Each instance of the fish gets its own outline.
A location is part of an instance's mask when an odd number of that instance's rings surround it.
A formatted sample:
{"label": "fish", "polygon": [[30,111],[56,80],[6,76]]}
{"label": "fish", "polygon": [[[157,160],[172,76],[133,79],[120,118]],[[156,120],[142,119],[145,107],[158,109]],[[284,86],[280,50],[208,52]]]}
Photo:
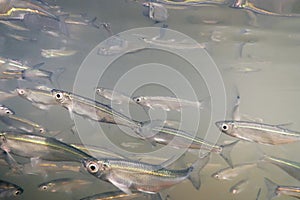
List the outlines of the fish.
{"label": "fish", "polygon": [[[145,196],[145,194],[137,191],[132,191],[132,193],[131,194],[127,194],[121,191],[108,191],[110,192],[99,193],[101,194],[96,194],[91,196],[85,197],[79,200],[108,200],[117,199],[128,200],[132,199],[141,198]],[[159,193],[157,194],[153,194],[150,196],[149,197],[153,200],[162,200],[162,199]]]}
{"label": "fish", "polygon": [[156,133],[151,136],[148,136],[150,137],[145,136],[145,139],[153,144],[157,143],[165,145],[174,145],[174,147],[178,148],[201,149],[209,150],[218,154],[225,160],[228,165],[232,167],[233,166],[232,161],[230,155],[232,149],[238,141],[235,141],[231,143],[223,145],[213,144],[202,139],[189,133],[179,130],[168,127],[165,127],[155,126],[151,129],[151,133]]}
{"label": "fish", "polygon": [[93,157],[86,153],[54,138],[45,136],[27,133],[14,131],[15,132],[9,131],[4,132],[0,132],[0,146],[3,151],[7,153],[10,158],[12,158],[11,155],[15,155],[23,157],[32,158],[38,158],[49,161],[67,161],[80,162],[84,159],[93,158]]}
{"label": "fish", "polygon": [[233,168],[230,167],[224,168],[212,174],[211,176],[216,179],[221,180],[232,180],[236,177],[243,173],[244,173],[253,168],[257,166],[257,164],[255,163],[245,163],[241,164],[233,166]]}
{"label": "fish", "polygon": [[219,130],[228,135],[234,137],[247,141],[251,142],[255,142],[261,144],[275,145],[286,144],[296,142],[300,140],[300,132],[289,130],[285,128],[280,125],[271,125],[262,123],[247,121],[239,121],[230,120],[226,121],[219,121],[215,123]]}
{"label": "fish", "polygon": [[264,178],[264,181],[267,187],[267,191],[268,191],[266,198],[267,196],[267,200],[270,200],[279,195],[283,195],[293,197],[299,199],[300,199],[300,187],[296,186],[286,186],[278,185],[269,179],[268,178]]}
{"label": "fish", "polygon": [[63,178],[60,179],[52,180],[48,182],[42,183],[39,186],[38,184],[38,188],[40,191],[53,192],[63,192],[70,193],[75,190],[82,189],[93,183],[93,181],[85,179],[64,178]]}
{"label": "fish", "polygon": [[32,103],[32,105],[42,110],[49,110],[52,106],[57,105],[58,105],[57,101],[54,99],[53,99],[51,91],[53,89],[48,89],[42,88],[44,89],[30,88],[18,88],[15,90],[20,97],[27,100]]}
{"label": "fish", "polygon": [[26,15],[40,15],[46,17],[56,19],[54,20],[59,20],[58,17],[48,11],[40,6],[30,2],[24,1],[8,1],[2,5],[1,4],[2,8],[0,15],[0,20],[23,20]]}
{"label": "fish", "polygon": [[266,155],[264,155],[260,160],[260,161],[265,162],[271,163],[271,164],[275,165],[283,170],[288,174],[296,179],[300,181],[300,163],[298,162],[292,161],[285,159],[275,157]]}
{"label": "fish", "polygon": [[237,183],[232,186],[229,190],[230,193],[234,195],[241,193],[246,187],[249,183],[249,180],[248,179],[244,179],[237,182]]}
{"label": "fish", "polygon": [[41,49],[41,55],[45,58],[55,58],[62,57],[71,56],[77,53],[77,51],[75,50],[66,50],[65,48],[62,48],[58,49]]}
{"label": "fish", "polygon": [[71,117],[73,112],[74,113],[79,115],[90,119],[96,121],[106,123],[122,125],[130,128],[136,131],[139,131],[142,124],[141,122],[135,121],[124,115],[114,110],[108,105],[77,95],[72,93],[61,90],[54,89],[51,91],[54,99],[63,107],[69,111]]}
{"label": "fish", "polygon": [[168,16],[168,12],[166,8],[161,4],[153,2],[146,2],[142,5],[147,9],[145,10],[144,11],[144,15],[148,17],[157,23],[159,22],[163,22],[167,20]]}
{"label": "fish", "polygon": [[14,97],[18,96],[18,95],[14,90],[12,91],[4,91],[0,90],[0,102],[3,101],[7,100]]}
{"label": "fish", "polygon": [[284,17],[300,17],[300,15],[295,13],[288,14],[284,13],[278,13],[270,11],[260,8],[256,7],[253,3],[248,1],[249,0],[235,0],[233,4],[229,7],[243,9],[248,10],[255,13],[263,15],[273,16]]}
{"label": "fish", "polygon": [[209,160],[209,156],[207,154],[204,158],[200,158],[191,166],[185,169],[175,170],[167,169],[160,165],[154,165],[146,163],[133,161],[129,160],[115,159],[102,159],[98,160],[88,159],[83,161],[83,164],[87,171],[94,176],[102,180],[108,181],[122,191],[127,194],[132,194],[132,190],[150,194],[155,194],[166,188],[168,188],[183,181],[187,179],[191,180],[191,181],[196,189],[199,189],[201,185],[199,175],[199,171],[207,164]]}
{"label": "fish", "polygon": [[0,121],[9,126],[9,129],[23,131],[30,133],[44,134],[49,133],[50,133],[46,128],[39,124],[30,120],[13,115],[9,114],[3,115],[0,114]]}
{"label": "fish", "polygon": [[200,49],[204,49],[205,47],[205,45],[204,44],[194,43],[188,42],[184,40],[180,41],[177,41],[174,39],[167,40],[159,39],[161,37],[146,38],[148,37],[140,37],[140,35],[138,39],[149,45],[152,45],[167,48],[174,49],[187,50]]}
{"label": "fish", "polygon": [[182,99],[178,99],[173,97],[161,96],[138,96],[133,98],[133,100],[138,104],[144,107],[147,107],[151,109],[162,109],[166,111],[168,111],[175,110],[179,112],[184,107],[193,107],[199,109],[203,108],[201,107],[203,103],[204,102],[198,101],[191,101]]}
{"label": "fish", "polygon": [[112,103],[117,104],[122,104],[126,103],[133,104],[137,104],[131,98],[119,92],[116,92],[116,91],[101,87],[97,87],[96,90],[96,94],[111,101]]}
{"label": "fish", "polygon": [[225,5],[227,4],[227,0],[218,0],[214,1],[208,0],[185,0],[181,1],[165,0],[155,0],[155,2],[160,3],[166,5],[171,7],[169,8],[183,7],[198,6],[202,6],[206,4],[211,5]]}
{"label": "fish", "polygon": [[6,106],[4,105],[0,105],[0,116],[10,115],[14,115],[15,113],[15,112]]}
{"label": "fish", "polygon": [[42,160],[38,158],[32,158],[31,157],[30,162],[23,164],[21,172],[24,174],[43,175],[44,177],[48,177],[48,174],[51,173],[55,173],[64,172],[68,171],[77,173],[81,172],[81,163],[75,162],[67,162],[61,161],[57,162],[51,161]]}
{"label": "fish", "polygon": [[9,182],[2,180],[0,180],[0,197],[1,199],[12,197],[20,196],[23,192],[24,190],[19,186]]}

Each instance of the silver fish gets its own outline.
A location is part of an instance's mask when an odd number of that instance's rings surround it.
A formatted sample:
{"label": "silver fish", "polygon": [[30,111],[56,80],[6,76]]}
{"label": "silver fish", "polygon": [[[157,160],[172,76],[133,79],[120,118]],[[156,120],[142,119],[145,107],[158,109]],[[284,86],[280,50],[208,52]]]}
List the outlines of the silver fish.
{"label": "silver fish", "polygon": [[15,112],[7,107],[3,105],[0,105],[0,116],[13,115],[15,114]]}
{"label": "silver fish", "polygon": [[202,149],[210,150],[218,154],[225,160],[228,165],[232,167],[232,163],[230,155],[231,151],[234,146],[238,141],[237,141],[224,145],[213,144],[202,139],[198,137],[196,137],[186,132],[168,127],[152,127],[151,132],[155,133],[154,135],[150,137],[146,137],[145,139],[153,144],[153,142],[165,145],[175,145],[176,148]]}
{"label": "silver fish", "polygon": [[233,120],[229,121],[220,121],[215,123],[218,128],[224,133],[230,136],[238,138],[247,141],[254,142],[262,144],[276,145],[281,144],[286,144],[298,141],[300,140],[300,132],[289,130],[278,125],[272,125],[254,122],[244,121],[236,121]]}
{"label": "silver fish", "polygon": [[239,181],[229,189],[229,192],[234,195],[237,194],[241,193],[247,186],[249,184],[249,180],[248,179],[244,179],[240,181]]}
{"label": "silver fish", "polygon": [[127,160],[109,159],[93,160],[89,159],[84,161],[84,165],[88,172],[94,176],[101,179],[109,182],[127,194],[132,194],[131,190],[135,190],[146,193],[152,194],[157,193],[163,189],[168,188],[185,180],[190,179],[193,184],[195,188],[199,189],[200,187],[199,171],[206,165],[209,159],[209,155],[205,157],[200,159],[194,164],[190,167],[185,169],[179,170],[173,170],[167,169],[159,165],[153,165],[145,163]]}
{"label": "silver fish", "polygon": [[37,123],[27,119],[19,117],[15,115],[9,115],[1,115],[0,117],[0,121],[9,126],[10,129],[12,129],[24,131],[30,133],[34,133],[43,134],[50,133],[46,128]]}
{"label": "silver fish", "polygon": [[5,180],[0,180],[0,197],[1,199],[4,198],[14,197],[19,196],[23,193],[23,189],[21,187],[9,182],[3,181]]}
{"label": "silver fish", "polygon": [[142,125],[140,122],[135,121],[120,113],[114,110],[109,106],[93,100],[61,90],[53,89],[52,92],[53,99],[54,99],[63,107],[69,110],[70,114],[73,113],[83,116],[95,121],[107,123],[116,124],[122,125],[133,129],[134,130],[139,130]]}
{"label": "silver fish", "polygon": [[97,87],[96,90],[96,94],[107,99],[116,104],[125,104],[123,103],[137,104],[131,98],[119,92],[114,91],[106,88],[101,87]]}
{"label": "silver fish", "polygon": [[192,107],[200,109],[202,108],[201,106],[203,102],[199,101],[191,101],[182,99],[178,99],[173,97],[155,96],[137,96],[139,97],[134,97],[133,99],[136,103],[148,108],[155,109],[162,109],[168,111],[174,110],[179,111],[184,107]]}
{"label": "silver fish", "polygon": [[142,5],[147,9],[144,11],[144,15],[148,17],[154,21],[157,22],[163,22],[167,20],[168,16],[168,12],[166,8],[161,4],[152,2],[146,2]]}
{"label": "silver fish", "polygon": [[294,186],[284,186],[278,185],[269,179],[268,178],[264,178],[264,180],[268,190],[267,199],[270,200],[279,195],[283,195],[293,197],[299,199],[300,199],[300,187]]}
{"label": "silver fish", "polygon": [[31,102],[33,106],[37,107],[43,110],[48,110],[51,106],[55,105],[59,105],[58,104],[55,99],[53,99],[51,91],[53,89],[49,90],[42,89],[26,88],[17,88],[16,91],[19,96]]}
{"label": "silver fish", "polygon": [[43,183],[38,186],[38,189],[41,191],[54,192],[63,192],[70,193],[75,190],[82,189],[83,187],[87,187],[89,185],[93,183],[94,182],[86,179],[82,179],[64,178],[60,178],[62,179],[58,179]]}
{"label": "silver fish", "polygon": [[0,20],[0,23],[5,25],[10,28],[18,31],[28,31],[30,30],[22,26],[17,24],[10,21],[4,21]]}
{"label": "silver fish", "polygon": [[283,170],[291,176],[300,181],[300,163],[298,162],[292,161],[285,159],[275,157],[266,155],[265,154],[261,160],[262,161],[271,163],[275,165]]}
{"label": "silver fish", "polygon": [[40,6],[37,5],[30,2],[24,1],[10,0],[12,1],[2,2],[0,15],[0,19],[3,20],[23,20],[25,16],[31,14],[36,15],[40,15],[46,17],[52,18],[56,20],[58,20],[58,18],[56,16]]}
{"label": "silver fish", "polygon": [[16,132],[5,132],[0,132],[0,146],[2,150],[8,154],[8,156],[12,156],[9,154],[30,158],[36,157],[42,159],[50,161],[68,161],[79,162],[83,159],[93,158],[93,157],[80,150],[73,147],[67,144],[55,139],[55,138],[32,134],[21,132],[22,133]]}
{"label": "silver fish", "polygon": [[[106,192],[98,194],[97,194],[87,197],[80,199],[81,200],[109,200],[116,199],[129,200],[139,198],[139,199],[145,196],[145,194],[137,191],[132,191],[132,193],[131,194],[127,194],[121,191],[112,191],[110,192]],[[154,194],[149,197],[153,200],[162,200],[160,194]]]}
{"label": "silver fish", "polygon": [[213,174],[212,175],[213,178],[220,180],[231,180],[243,173],[257,166],[257,164],[255,163],[243,163],[245,164],[241,164],[234,166],[233,167],[233,168],[230,167],[222,169]]}
{"label": "silver fish", "polygon": [[60,48],[62,49],[41,49],[41,55],[46,58],[53,58],[62,57],[71,56],[77,53],[77,51],[75,50],[67,50],[64,48]]}

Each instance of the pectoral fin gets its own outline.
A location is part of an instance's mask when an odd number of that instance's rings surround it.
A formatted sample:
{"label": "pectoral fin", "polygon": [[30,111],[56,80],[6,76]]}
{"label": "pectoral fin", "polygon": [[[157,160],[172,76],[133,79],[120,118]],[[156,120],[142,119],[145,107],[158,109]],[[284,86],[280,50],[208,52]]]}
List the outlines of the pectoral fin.
{"label": "pectoral fin", "polygon": [[110,182],[122,191],[127,194],[132,194],[132,193],[128,186],[126,185],[113,180],[109,180]]}

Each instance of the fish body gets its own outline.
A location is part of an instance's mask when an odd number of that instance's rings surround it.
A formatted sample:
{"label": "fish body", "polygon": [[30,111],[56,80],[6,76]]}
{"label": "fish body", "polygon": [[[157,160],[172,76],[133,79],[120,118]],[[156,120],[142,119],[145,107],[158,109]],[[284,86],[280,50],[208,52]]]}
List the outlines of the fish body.
{"label": "fish body", "polygon": [[62,179],[51,180],[51,181],[40,184],[38,187],[40,191],[55,192],[65,192],[69,193],[75,190],[81,189],[93,183],[92,181],[86,179],[82,179],[64,178],[60,178]]}
{"label": "fish body", "polygon": [[93,158],[84,152],[69,145],[60,141],[55,139],[55,138],[32,134],[27,133],[11,132],[0,132],[0,143],[1,149],[10,154],[17,155],[23,157],[32,158],[34,157],[50,161],[66,161],[81,162],[82,159]]}
{"label": "fish body", "polygon": [[133,99],[136,103],[141,105],[142,106],[147,107],[153,109],[162,109],[168,111],[174,110],[179,111],[183,108],[186,107],[192,107],[200,109],[202,104],[200,101],[195,101],[195,102],[187,100],[179,99],[173,97],[157,96],[141,96],[137,97],[134,97]]}
{"label": "fish body", "polygon": [[96,94],[107,99],[116,104],[121,104],[126,103],[137,104],[131,98],[123,94],[106,88],[98,87],[96,90]]}
{"label": "fish body", "polygon": [[1,200],[3,197],[3,199],[11,197],[15,197],[21,195],[23,193],[23,189],[20,187],[12,183],[1,180],[0,181],[0,196]]}
{"label": "fish body", "polygon": [[218,154],[231,166],[232,166],[232,162],[230,156],[231,151],[234,146],[237,142],[237,141],[234,142],[229,144],[223,145],[213,144],[200,138],[196,136],[194,136],[186,132],[168,127],[154,127],[150,130],[153,134],[153,135],[149,137],[145,137],[146,140],[160,144],[167,145],[172,145],[177,148],[201,149],[209,150]]}
{"label": "fish body", "polygon": [[241,164],[234,166],[233,167],[233,168],[230,167],[222,169],[213,174],[212,175],[213,178],[221,180],[231,180],[243,173],[244,173],[253,168],[257,166],[257,164],[255,163],[243,163],[245,164]]}
{"label": "fish body", "polygon": [[2,122],[9,126],[9,128],[24,131],[29,133],[33,133],[44,134],[47,132],[46,128],[34,122],[24,118],[18,117],[15,115],[7,115],[5,116],[1,116],[0,119]]}
{"label": "fish body", "polygon": [[[132,199],[141,198],[145,196],[145,194],[137,191],[132,191],[132,193],[131,194],[127,194],[121,191],[109,191],[111,192],[106,192],[98,194],[93,195],[88,197],[83,198],[80,200],[110,200],[115,199],[128,200]],[[154,194],[156,195],[151,195],[151,199],[154,200],[162,200],[162,199],[159,194]]]}
{"label": "fish body", "polygon": [[262,144],[276,145],[281,144],[286,144],[298,141],[300,140],[300,133],[295,131],[289,130],[280,126],[266,124],[254,122],[246,121],[220,121],[216,122],[216,126],[224,133],[230,136],[238,138],[247,141],[254,142]]}
{"label": "fish body", "polygon": [[285,159],[265,155],[261,160],[262,161],[268,162],[273,164],[280,168],[290,175],[291,176],[300,181],[300,163],[298,162],[292,161]]}
{"label": "fish body", "polygon": [[269,179],[268,178],[264,178],[264,180],[268,190],[267,196],[267,200],[270,200],[279,195],[283,195],[293,197],[299,199],[300,199],[300,187],[294,186],[282,186],[275,183]]}
{"label": "fish body", "polygon": [[173,170],[167,169],[159,165],[155,165],[139,162],[127,160],[117,159],[86,160],[84,161],[84,165],[88,172],[94,176],[103,180],[107,181],[111,183],[127,194],[132,194],[131,190],[133,190],[151,194],[157,193],[163,189],[168,188],[185,180],[189,178],[197,189],[199,189],[200,185],[199,177],[195,177],[196,175],[199,176],[198,171],[204,167],[207,163],[209,158],[207,155],[205,158],[200,159],[195,163],[197,164],[185,169],[179,170]]}
{"label": "fish body", "polygon": [[5,25],[10,28],[18,31],[28,31],[30,30],[22,26],[17,24],[10,21],[0,21],[1,24]]}
{"label": "fish body", "polygon": [[0,89],[0,102],[3,101],[4,101],[13,97],[17,96],[17,93],[14,91],[7,91],[9,92],[5,91],[1,91]]}
{"label": "fish body", "polygon": [[25,88],[17,88],[16,91],[19,96],[31,102],[32,104],[33,105],[43,110],[48,110],[51,106],[56,105],[58,104],[55,99],[53,99],[51,91],[43,89]]}
{"label": "fish body", "polygon": [[53,89],[52,92],[53,98],[63,107],[67,109],[70,113],[74,113],[92,120],[100,122],[122,125],[134,129],[132,130],[136,130],[141,127],[141,123],[133,120],[122,114],[114,110],[109,106],[93,100],[86,98],[67,92],[61,90]]}
{"label": "fish body", "polygon": [[63,48],[59,49],[42,49],[41,51],[41,55],[46,58],[53,58],[62,57],[71,56],[77,53],[77,51],[75,50],[67,50]]}
{"label": "fish body", "polygon": [[58,20],[58,18],[56,16],[40,6],[37,5],[30,2],[24,1],[12,0],[4,3],[0,6],[3,6],[0,13],[0,20],[23,20],[25,16],[31,14],[36,15],[40,15],[46,17],[52,18]]}
{"label": "fish body", "polygon": [[215,1],[207,0],[185,0],[181,1],[165,0],[155,0],[155,2],[163,4],[168,6],[172,6],[171,8],[181,7],[198,6],[203,6],[205,4],[210,4],[215,5],[213,4],[220,5],[226,5],[227,3],[227,1],[225,0],[219,0]]}

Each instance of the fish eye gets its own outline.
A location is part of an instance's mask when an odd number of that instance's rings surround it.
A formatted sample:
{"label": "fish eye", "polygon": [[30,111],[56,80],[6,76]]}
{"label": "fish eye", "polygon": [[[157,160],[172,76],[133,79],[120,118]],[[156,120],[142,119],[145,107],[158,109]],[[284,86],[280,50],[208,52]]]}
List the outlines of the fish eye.
{"label": "fish eye", "polygon": [[139,97],[134,100],[137,102],[141,102],[142,98],[141,100],[141,97]]}
{"label": "fish eye", "polygon": [[6,110],[5,113],[8,114],[13,114],[12,111],[8,110]]}
{"label": "fish eye", "polygon": [[63,96],[63,94],[61,93],[57,93],[55,96],[55,97],[57,100],[61,100]]}
{"label": "fish eye", "polygon": [[214,177],[218,179],[219,178],[219,174],[215,174]]}
{"label": "fish eye", "polygon": [[94,173],[98,172],[99,168],[100,167],[96,164],[98,163],[93,162],[88,165],[88,169],[90,173]]}
{"label": "fish eye", "polygon": [[41,133],[45,133],[45,129],[44,128],[40,128],[39,131]]}
{"label": "fish eye", "polygon": [[14,196],[22,195],[20,194],[23,193],[19,190],[17,190],[14,192]]}
{"label": "fish eye", "polygon": [[222,124],[222,129],[223,131],[227,131],[229,127],[228,126],[227,124]]}
{"label": "fish eye", "polygon": [[49,188],[45,185],[40,188],[43,190],[47,190]]}
{"label": "fish eye", "polygon": [[0,138],[1,141],[5,143],[7,142],[6,137],[3,135],[1,135]]}
{"label": "fish eye", "polygon": [[18,90],[18,94],[23,95],[25,94],[25,90],[23,89],[18,89],[17,92]]}

